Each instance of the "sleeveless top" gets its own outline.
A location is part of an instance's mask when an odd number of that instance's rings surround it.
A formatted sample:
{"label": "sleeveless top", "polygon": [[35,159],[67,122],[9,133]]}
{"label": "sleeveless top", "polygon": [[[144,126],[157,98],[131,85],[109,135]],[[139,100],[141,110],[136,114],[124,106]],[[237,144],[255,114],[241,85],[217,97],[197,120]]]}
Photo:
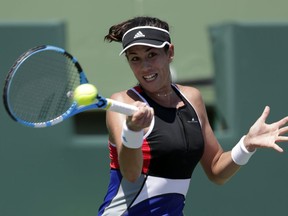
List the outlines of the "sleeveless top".
{"label": "sleeveless top", "polygon": [[143,163],[142,174],[136,182],[132,183],[123,178],[120,171],[117,155],[116,147],[113,143],[109,142],[110,158],[110,182],[108,187],[108,191],[101,206],[100,206],[98,215],[120,216],[121,215],[144,216],[153,215],[157,216],[162,215],[172,215],[178,216],[183,215],[183,210],[185,202],[185,197],[187,193],[193,171],[203,154],[204,148],[204,142],[201,127],[201,123],[193,106],[180,91],[176,85],[172,85],[174,91],[181,99],[184,103],[183,107],[175,108],[168,108],[160,105],[147,96],[139,85],[131,89],[145,102],[154,109],[154,118],[146,134],[144,135],[142,148],[143,156]]}

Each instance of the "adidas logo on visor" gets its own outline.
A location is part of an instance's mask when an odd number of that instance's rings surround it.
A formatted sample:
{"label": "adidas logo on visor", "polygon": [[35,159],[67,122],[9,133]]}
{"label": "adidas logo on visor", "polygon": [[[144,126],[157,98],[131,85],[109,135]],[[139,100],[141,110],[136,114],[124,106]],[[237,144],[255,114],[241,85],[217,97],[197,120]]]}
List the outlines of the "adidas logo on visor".
{"label": "adidas logo on visor", "polygon": [[145,35],[140,31],[139,31],[135,34],[134,39],[141,37],[145,37]]}

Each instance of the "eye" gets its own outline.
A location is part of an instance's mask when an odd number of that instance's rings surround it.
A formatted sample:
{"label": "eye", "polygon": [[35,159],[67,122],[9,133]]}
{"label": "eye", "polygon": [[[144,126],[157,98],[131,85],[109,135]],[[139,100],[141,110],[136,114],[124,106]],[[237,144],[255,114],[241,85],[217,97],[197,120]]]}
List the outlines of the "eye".
{"label": "eye", "polygon": [[152,58],[158,54],[155,52],[151,52],[148,54],[148,58]]}
{"label": "eye", "polygon": [[127,59],[131,62],[134,62],[139,61],[139,57],[135,56],[132,56]]}

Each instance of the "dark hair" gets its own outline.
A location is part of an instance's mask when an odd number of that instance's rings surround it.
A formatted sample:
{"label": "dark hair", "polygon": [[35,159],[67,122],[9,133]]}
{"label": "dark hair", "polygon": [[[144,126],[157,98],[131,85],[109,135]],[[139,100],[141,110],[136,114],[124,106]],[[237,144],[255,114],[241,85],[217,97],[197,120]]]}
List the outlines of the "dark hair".
{"label": "dark hair", "polygon": [[126,31],[132,28],[139,26],[152,26],[164,29],[168,31],[169,33],[169,24],[166,22],[154,17],[142,16],[138,17],[136,17],[110,27],[109,32],[104,38],[105,41],[111,42],[115,41],[116,42],[122,42],[122,38]]}

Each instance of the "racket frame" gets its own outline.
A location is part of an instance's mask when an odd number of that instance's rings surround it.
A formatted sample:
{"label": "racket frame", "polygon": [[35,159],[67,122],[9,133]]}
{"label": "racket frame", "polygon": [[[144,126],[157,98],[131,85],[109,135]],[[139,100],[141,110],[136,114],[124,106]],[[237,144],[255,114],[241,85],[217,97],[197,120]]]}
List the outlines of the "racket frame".
{"label": "racket frame", "polygon": [[47,121],[39,122],[30,122],[22,119],[18,117],[13,111],[10,106],[9,99],[9,90],[10,86],[13,81],[13,78],[16,73],[18,69],[28,58],[37,53],[49,50],[51,51],[55,51],[67,57],[75,66],[79,74],[80,80],[79,85],[83,84],[88,83],[88,79],[81,66],[77,59],[65,50],[61,48],[55,46],[47,45],[42,45],[30,49],[26,52],[21,55],[15,62],[8,73],[5,82],[3,93],[3,100],[5,108],[10,117],[15,121],[29,127],[37,128],[41,128],[48,127],[55,125],[79,113],[90,110],[100,109],[104,110],[108,110],[120,113],[127,115],[131,115],[139,109],[135,106],[124,103],[110,99],[104,97],[98,93],[95,99],[95,102],[89,105],[79,106],[76,101],[73,101],[70,107],[65,112],[58,116],[54,118]]}

